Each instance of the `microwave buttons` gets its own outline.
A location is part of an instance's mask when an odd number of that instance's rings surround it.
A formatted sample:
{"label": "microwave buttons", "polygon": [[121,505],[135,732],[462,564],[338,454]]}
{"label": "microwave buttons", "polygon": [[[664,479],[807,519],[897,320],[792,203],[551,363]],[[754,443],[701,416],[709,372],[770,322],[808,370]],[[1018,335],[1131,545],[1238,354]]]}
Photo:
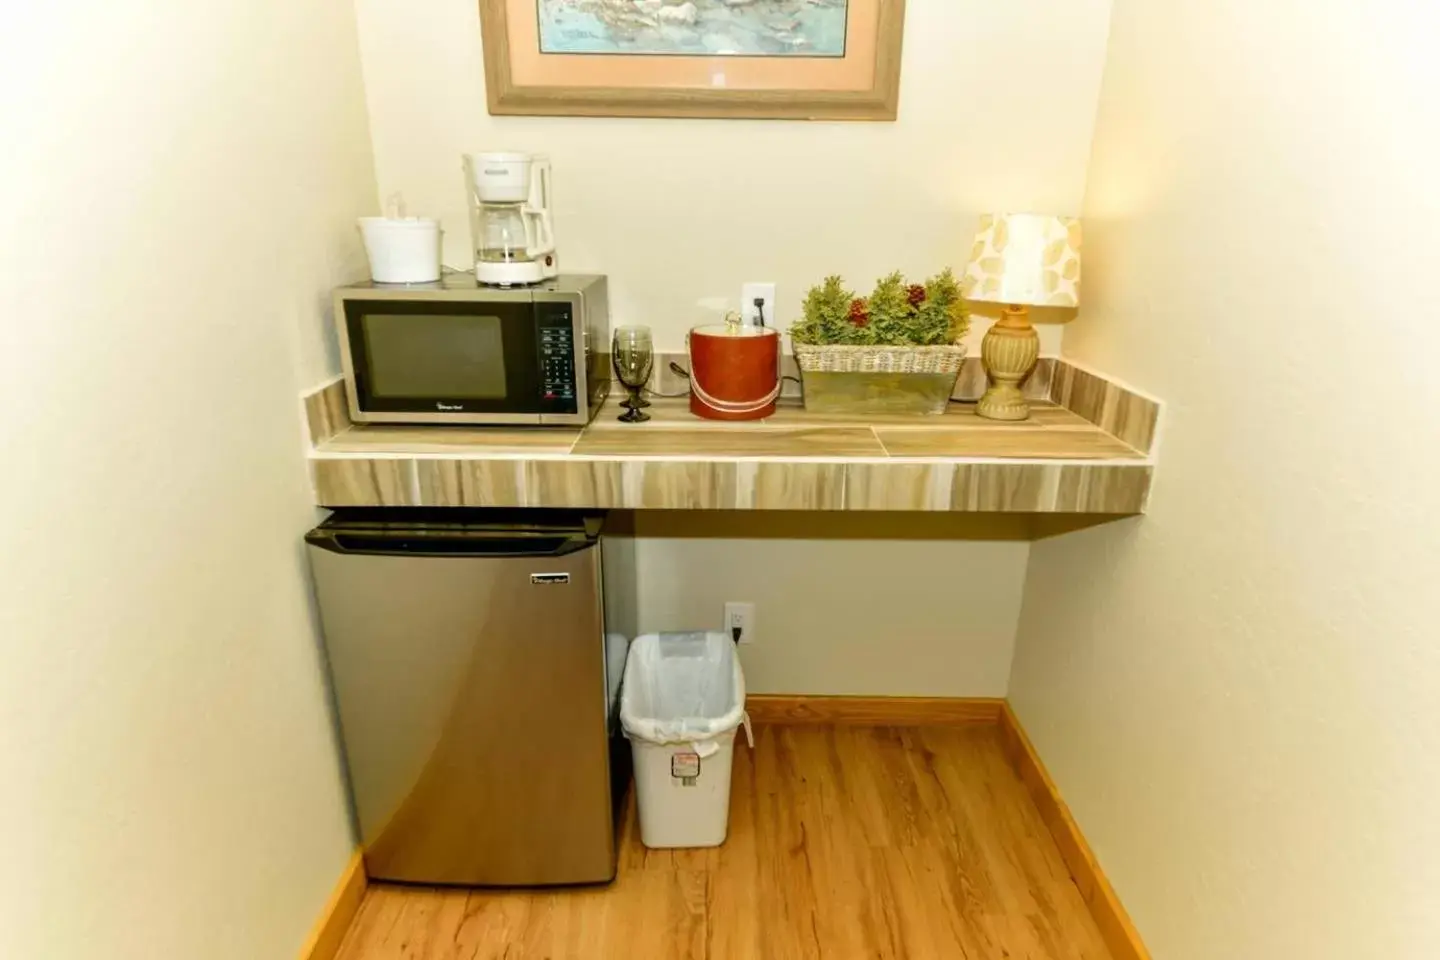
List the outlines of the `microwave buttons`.
{"label": "microwave buttons", "polygon": [[577,392],[575,370],[574,334],[567,314],[557,319],[562,321],[553,325],[549,322],[539,330],[539,343],[541,364],[540,395],[542,401],[568,408],[574,405]]}

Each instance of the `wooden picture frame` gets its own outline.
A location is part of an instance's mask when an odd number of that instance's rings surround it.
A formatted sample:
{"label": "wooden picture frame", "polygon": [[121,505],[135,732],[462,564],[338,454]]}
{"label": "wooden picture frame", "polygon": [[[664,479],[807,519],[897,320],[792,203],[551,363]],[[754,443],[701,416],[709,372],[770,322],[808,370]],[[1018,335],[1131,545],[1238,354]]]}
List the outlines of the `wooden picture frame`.
{"label": "wooden picture frame", "polygon": [[820,57],[784,56],[716,56],[541,53],[539,39],[538,0],[479,0],[489,112],[496,115],[726,118],[891,121],[897,116],[905,0],[848,0],[844,55]]}

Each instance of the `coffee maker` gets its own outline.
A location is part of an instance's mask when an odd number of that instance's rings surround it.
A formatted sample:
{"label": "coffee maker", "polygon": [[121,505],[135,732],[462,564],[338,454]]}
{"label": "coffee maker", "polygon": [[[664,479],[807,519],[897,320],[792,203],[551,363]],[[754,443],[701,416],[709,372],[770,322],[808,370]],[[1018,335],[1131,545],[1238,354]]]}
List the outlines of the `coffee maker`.
{"label": "coffee maker", "polygon": [[483,153],[465,155],[463,164],[471,203],[471,223],[478,283],[503,287],[535,284],[559,275],[551,215],[551,166],[547,157],[522,153]]}

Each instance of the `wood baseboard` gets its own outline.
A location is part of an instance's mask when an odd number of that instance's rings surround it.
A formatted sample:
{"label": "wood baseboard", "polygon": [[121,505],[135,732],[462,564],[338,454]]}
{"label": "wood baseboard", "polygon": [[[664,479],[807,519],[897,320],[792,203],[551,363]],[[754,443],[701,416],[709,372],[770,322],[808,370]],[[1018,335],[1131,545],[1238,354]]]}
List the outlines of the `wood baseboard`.
{"label": "wood baseboard", "polygon": [[299,960],[332,960],[337,954],[343,940],[363,901],[368,883],[362,855],[358,850],[347,865],[299,956]]}
{"label": "wood baseboard", "polygon": [[962,698],[831,696],[753,694],[746,697],[746,710],[753,722],[760,724],[829,724],[897,726],[947,725],[974,723],[998,723],[1005,700],[998,698]]}
{"label": "wood baseboard", "polygon": [[1036,805],[1100,932],[1115,960],[1152,960],[1129,917],[1011,707],[1008,702],[1002,704],[999,719],[1002,742],[1006,753]]}

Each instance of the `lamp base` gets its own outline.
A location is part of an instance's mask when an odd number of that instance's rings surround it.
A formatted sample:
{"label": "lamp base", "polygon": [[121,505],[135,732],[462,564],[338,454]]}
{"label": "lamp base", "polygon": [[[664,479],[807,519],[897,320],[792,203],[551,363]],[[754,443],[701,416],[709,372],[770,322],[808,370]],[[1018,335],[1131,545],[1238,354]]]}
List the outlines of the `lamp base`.
{"label": "lamp base", "polygon": [[1018,386],[1035,366],[1039,352],[1039,338],[1029,320],[1027,306],[1007,306],[1001,319],[986,334],[982,342],[982,357],[987,374],[992,382],[977,406],[978,416],[1001,421],[1023,421],[1029,417],[1029,406]]}
{"label": "lamp base", "polygon": [[990,386],[978,403],[976,412],[979,416],[989,419],[1001,421],[1023,421],[1029,418],[1029,406],[1020,389],[1015,384],[1000,383]]}

